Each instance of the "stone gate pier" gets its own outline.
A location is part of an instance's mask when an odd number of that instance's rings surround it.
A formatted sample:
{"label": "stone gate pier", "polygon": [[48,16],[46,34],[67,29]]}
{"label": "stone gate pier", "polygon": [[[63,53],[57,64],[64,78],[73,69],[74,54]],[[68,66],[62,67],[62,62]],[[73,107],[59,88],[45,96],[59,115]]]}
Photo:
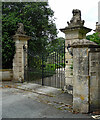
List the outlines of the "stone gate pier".
{"label": "stone gate pier", "polygon": [[[66,69],[65,67],[66,86],[67,92],[71,93],[70,92],[69,86],[72,86],[73,88],[73,110],[77,112],[86,113],[100,109],[100,46],[99,46],[95,43],[88,40],[86,40],[86,34],[91,31],[91,29],[86,27],[84,27],[84,20],[81,19],[81,11],[77,9],[72,10],[73,16],[69,23],[68,21],[68,26],[60,30],[65,33],[65,38],[66,38],[65,42],[66,52]],[[71,64],[73,67],[73,69],[71,69]]]}
{"label": "stone gate pier", "polygon": [[27,41],[31,38],[29,36],[25,35],[24,28],[22,23],[18,23],[19,28],[18,28],[16,33],[13,37],[13,38],[15,42],[16,52],[14,56],[13,63],[13,80],[16,81],[20,81],[20,82],[24,81],[24,65],[27,64],[27,54],[25,60],[24,59],[24,52],[23,47],[24,45],[27,49]]}
{"label": "stone gate pier", "polygon": [[65,65],[66,63],[65,72],[65,84],[66,84],[65,88],[67,91],[67,92],[72,94],[73,90],[72,91],[73,85],[73,59],[72,50],[70,46],[73,42],[78,41],[76,40],[84,39],[86,38],[86,34],[92,30],[86,27],[84,27],[84,23],[85,21],[81,19],[81,11],[77,9],[74,9],[72,12],[73,16],[71,20],[69,21],[71,22],[67,22],[68,24],[68,26],[62,29],[60,29],[61,31],[65,33],[65,53],[66,51],[65,56],[65,63],[66,61]]}
{"label": "stone gate pier", "polygon": [[94,111],[100,109],[100,46],[99,46],[95,43],[85,39],[83,39],[72,43],[71,47],[73,47],[73,110],[79,112],[86,113]]}

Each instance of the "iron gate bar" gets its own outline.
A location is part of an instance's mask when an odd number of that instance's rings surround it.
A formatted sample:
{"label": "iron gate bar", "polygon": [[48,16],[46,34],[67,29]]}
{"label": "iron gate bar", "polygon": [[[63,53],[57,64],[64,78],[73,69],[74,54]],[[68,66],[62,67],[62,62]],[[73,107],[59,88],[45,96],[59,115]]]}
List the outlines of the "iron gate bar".
{"label": "iron gate bar", "polygon": [[[57,86],[56,87],[58,88],[58,84],[57,80],[58,76],[58,49],[57,51],[57,74],[56,79],[57,85],[56,83]],[[59,80],[59,79],[58,78],[58,80]]]}
{"label": "iron gate bar", "polygon": [[[59,70],[59,75],[60,73],[59,78],[59,84],[60,82],[59,87],[61,87],[61,69],[60,71],[61,68]],[[60,63],[60,54],[59,57],[59,67],[61,67]],[[59,54],[61,52],[59,49]]]}
{"label": "iron gate bar", "polygon": [[[55,71],[56,69],[56,50],[55,52]],[[55,86],[56,84],[56,74],[55,76]]]}
{"label": "iron gate bar", "polygon": [[[61,78],[60,80],[61,76],[61,75],[60,74],[59,78],[59,84],[60,82],[59,87],[61,87]],[[59,56],[59,68],[60,66],[60,54]],[[59,70],[59,75],[60,73],[61,74],[61,70],[60,72],[61,67]],[[59,54],[61,52],[59,49]]]}
{"label": "iron gate bar", "polygon": [[[53,69],[55,69],[55,63],[54,59],[55,55],[55,51],[54,50],[53,59]],[[53,76],[54,85],[55,84],[55,80]]]}
{"label": "iron gate bar", "polygon": [[42,85],[44,85],[43,80],[43,68],[44,70],[43,65],[43,51],[42,53]]}

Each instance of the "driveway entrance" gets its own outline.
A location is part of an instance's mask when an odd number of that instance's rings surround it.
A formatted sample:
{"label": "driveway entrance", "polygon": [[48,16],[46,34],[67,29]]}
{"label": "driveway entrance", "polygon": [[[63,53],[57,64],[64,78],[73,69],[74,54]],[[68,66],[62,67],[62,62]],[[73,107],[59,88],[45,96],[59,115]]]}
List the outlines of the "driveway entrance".
{"label": "driveway entrance", "polygon": [[[61,47],[59,50],[55,50],[48,52],[42,52],[42,54],[37,54],[33,52],[28,49],[27,51],[24,46],[24,51],[25,55],[27,52],[28,60],[28,65],[26,66],[24,66],[25,71],[24,75],[25,81],[30,82],[31,82],[47,86],[49,86],[63,89],[65,85],[65,47]],[[25,57],[24,60],[25,62]]]}

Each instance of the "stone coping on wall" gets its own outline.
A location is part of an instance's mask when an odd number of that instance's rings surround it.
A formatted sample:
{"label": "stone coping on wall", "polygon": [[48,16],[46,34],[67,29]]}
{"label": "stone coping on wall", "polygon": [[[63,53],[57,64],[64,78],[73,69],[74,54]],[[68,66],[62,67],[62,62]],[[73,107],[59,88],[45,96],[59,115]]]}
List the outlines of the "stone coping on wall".
{"label": "stone coping on wall", "polygon": [[0,69],[0,73],[2,71],[12,71],[12,69]]}

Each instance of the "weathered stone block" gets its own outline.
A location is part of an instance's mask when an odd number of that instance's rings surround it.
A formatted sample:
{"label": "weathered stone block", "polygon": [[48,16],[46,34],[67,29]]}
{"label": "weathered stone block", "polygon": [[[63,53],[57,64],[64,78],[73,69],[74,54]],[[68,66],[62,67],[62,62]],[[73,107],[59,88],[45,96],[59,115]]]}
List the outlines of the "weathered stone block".
{"label": "weathered stone block", "polygon": [[12,80],[13,78],[13,73],[12,69],[1,69],[0,72],[0,76],[2,81]]}
{"label": "weathered stone block", "polygon": [[66,85],[72,85],[73,87],[73,77],[68,77],[64,79],[66,80],[65,81]]}
{"label": "weathered stone block", "polygon": [[79,99],[79,97],[74,97],[73,100],[73,111],[78,112],[84,113],[88,113],[89,109],[89,104],[85,102],[81,102],[83,101],[81,100],[85,98],[82,96],[81,95]]}
{"label": "weathered stone block", "polygon": [[95,99],[97,100],[90,101],[90,111],[100,110],[100,99]]}
{"label": "weathered stone block", "polygon": [[90,85],[91,87],[95,86],[95,87],[99,85],[100,85],[100,80],[96,78],[98,77],[95,76],[90,76]]}
{"label": "weathered stone block", "polygon": [[[90,111],[89,110],[89,103],[88,105],[89,99],[88,100],[89,97],[89,87],[88,89],[89,83],[88,85],[89,81],[88,76],[81,76],[77,75],[77,77],[75,74],[73,84],[73,98],[74,96],[73,101],[73,109],[76,111],[82,112],[82,113]],[[81,106],[83,107],[80,107]]]}

